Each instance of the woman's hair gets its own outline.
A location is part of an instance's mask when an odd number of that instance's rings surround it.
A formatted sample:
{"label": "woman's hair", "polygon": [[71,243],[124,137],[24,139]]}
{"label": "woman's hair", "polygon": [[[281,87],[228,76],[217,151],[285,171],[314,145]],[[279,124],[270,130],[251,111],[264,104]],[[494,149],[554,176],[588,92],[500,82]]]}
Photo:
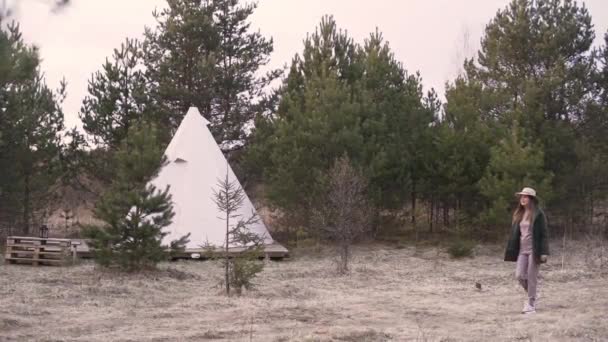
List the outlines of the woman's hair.
{"label": "woman's hair", "polygon": [[[518,199],[518,203],[512,217],[512,224],[519,223],[522,221],[524,213],[525,213],[525,208],[522,206],[520,201]],[[533,211],[538,205],[538,200],[537,198],[532,196],[528,196],[530,199],[530,206]],[[522,195],[525,196],[527,195]]]}

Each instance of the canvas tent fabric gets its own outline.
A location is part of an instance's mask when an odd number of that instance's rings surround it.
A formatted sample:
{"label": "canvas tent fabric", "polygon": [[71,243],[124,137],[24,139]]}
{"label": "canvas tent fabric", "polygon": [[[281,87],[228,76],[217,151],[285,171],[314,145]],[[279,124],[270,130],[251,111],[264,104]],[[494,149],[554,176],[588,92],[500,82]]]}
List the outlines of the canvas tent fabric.
{"label": "canvas tent fabric", "polygon": [[[218,180],[224,180],[228,171],[229,181],[234,181],[241,186],[207,126],[209,122],[200,114],[197,108],[191,107],[187,113],[166,150],[167,164],[162,167],[158,174],[151,182],[157,189],[164,190],[168,184],[173,203],[175,215],[172,224],[165,228],[168,233],[163,240],[163,244],[167,245],[172,241],[190,233],[189,242],[186,246],[186,250],[195,250],[207,245],[219,247],[225,245],[226,223],[222,218],[226,214],[219,211],[214,201],[214,191],[218,191]],[[258,236],[263,237],[265,246],[274,243],[263,221],[258,217],[257,223],[249,226],[250,231],[255,232]],[[246,219],[257,213],[250,199],[245,195],[243,204],[236,214]],[[235,244],[229,247],[240,247]]]}

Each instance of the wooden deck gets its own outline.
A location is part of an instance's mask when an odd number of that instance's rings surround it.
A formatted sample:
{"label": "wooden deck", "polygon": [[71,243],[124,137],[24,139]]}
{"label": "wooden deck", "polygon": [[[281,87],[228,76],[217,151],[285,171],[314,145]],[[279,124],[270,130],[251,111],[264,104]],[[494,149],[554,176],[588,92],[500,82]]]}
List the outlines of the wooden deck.
{"label": "wooden deck", "polygon": [[[272,244],[263,246],[263,251],[262,253],[264,257],[272,259],[281,259],[289,257],[289,251],[285,247],[281,245],[276,242]],[[179,255],[180,258],[196,259],[205,257],[205,253],[209,253],[209,249],[199,248],[193,249],[186,249],[185,252]],[[235,256],[243,252],[246,249],[243,247],[236,247],[230,248],[228,252],[229,256]],[[211,251],[215,252],[213,253],[223,254],[223,248],[217,248]]]}
{"label": "wooden deck", "polygon": [[[56,265],[68,264],[70,260],[73,261],[77,258],[82,258],[86,259],[92,257],[92,250],[85,239],[59,239],[51,238],[45,239],[29,237],[13,237],[7,238],[7,246],[5,258],[7,262],[15,264]],[[272,244],[263,246],[263,256],[272,259],[282,259],[290,256],[287,249],[276,242]],[[197,248],[193,249],[187,249],[182,253],[177,255],[178,258],[187,259],[193,259],[204,258],[206,250],[202,248]],[[229,249],[229,255],[233,256],[243,252],[244,248],[239,247]],[[218,249],[214,251],[221,254],[224,250]],[[63,263],[59,262],[60,259]]]}
{"label": "wooden deck", "polygon": [[76,253],[71,240],[67,239],[39,238],[31,237],[9,236],[7,239],[5,258],[6,262],[10,264],[28,264],[33,266],[46,265],[65,265],[76,259]]}
{"label": "wooden deck", "polygon": [[[264,256],[273,259],[281,259],[289,256],[289,251],[281,245],[275,242],[275,243],[263,246],[264,250],[263,252]],[[77,256],[81,258],[91,258],[92,256],[91,250],[86,241],[82,239],[72,239],[73,243],[77,241],[76,250]],[[195,248],[193,249],[187,249],[182,253],[178,254],[178,257],[187,259],[195,258],[197,254],[202,256],[207,251],[202,248]],[[245,249],[241,247],[239,248],[232,248],[228,251],[230,255],[237,255]],[[216,251],[221,253],[221,249]]]}

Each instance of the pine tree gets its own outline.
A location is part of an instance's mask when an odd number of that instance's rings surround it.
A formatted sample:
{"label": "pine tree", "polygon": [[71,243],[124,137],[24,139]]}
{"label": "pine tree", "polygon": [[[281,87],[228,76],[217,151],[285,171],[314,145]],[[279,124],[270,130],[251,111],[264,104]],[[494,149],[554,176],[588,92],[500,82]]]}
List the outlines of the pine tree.
{"label": "pine tree", "polygon": [[477,62],[468,62],[465,68],[469,78],[478,80],[483,86],[485,93],[493,98],[494,106],[488,114],[509,127],[516,120],[524,128],[526,136],[521,137],[527,143],[534,143],[537,137],[544,148],[544,166],[547,172],[555,175],[553,185],[556,195],[556,205],[569,206],[584,201],[573,201],[568,195],[576,192],[577,183],[576,166],[579,162],[575,149],[579,123],[584,121],[590,101],[589,91],[592,87],[595,59],[591,49],[595,36],[590,15],[586,7],[572,0],[561,1],[553,0],[513,0],[506,8],[499,11],[486,28]]}
{"label": "pine tree", "polygon": [[481,216],[481,221],[492,228],[497,225],[503,227],[510,227],[510,219],[509,210],[512,206],[514,193],[525,185],[535,188],[544,200],[550,200],[552,195],[551,184],[553,175],[544,172],[544,154],[542,148],[537,144],[528,144],[522,139],[524,135],[519,127],[516,125],[510,129],[511,134],[499,142],[497,146],[492,147],[489,164],[483,177],[479,182],[481,194],[489,201],[486,212]]}
{"label": "pine tree", "polygon": [[[504,95],[505,104],[504,111],[514,111],[523,107],[528,111],[521,124],[525,127],[539,129],[533,124],[539,124],[538,119],[561,120],[569,121],[581,116],[584,108],[581,99],[588,87],[587,83],[592,71],[590,67],[593,60],[590,49],[595,37],[590,16],[586,7],[570,0],[563,1],[547,0],[534,1],[530,0],[514,0],[503,10],[499,11],[486,28],[482,43],[477,66],[469,66],[468,71],[475,74],[487,87]],[[534,109],[541,117],[535,117],[529,111]],[[528,133],[535,134],[536,130]]]}
{"label": "pine tree", "polygon": [[[279,122],[275,136],[271,138],[276,140],[270,156],[271,162],[277,168],[267,171],[270,199],[288,209],[307,217],[312,203],[316,203],[319,195],[323,192],[323,184],[319,181],[323,173],[328,170],[333,160],[345,152],[352,154],[358,160],[363,147],[363,142],[358,124],[357,106],[350,97],[349,91],[337,78],[336,74],[313,78],[308,81],[303,99],[296,99],[304,103],[295,105],[289,115],[294,118]],[[302,111],[296,110],[305,107]]]}
{"label": "pine tree", "polygon": [[83,101],[80,114],[84,129],[92,139],[94,144],[99,147],[114,150],[118,149],[121,143],[127,136],[131,127],[146,118],[151,122],[150,113],[150,100],[146,92],[146,81],[143,69],[141,43],[135,40],[127,39],[119,49],[115,49],[111,61],[107,59],[101,70],[94,73],[89,81],[88,88],[88,94]]}
{"label": "pine tree", "polygon": [[29,234],[33,224],[40,220],[49,197],[51,188],[59,175],[60,133],[63,128],[63,114],[60,106],[65,96],[65,83],[55,92],[48,88],[39,68],[40,62],[37,49],[28,45],[24,42],[18,25],[13,23],[0,31],[0,130],[4,143],[0,148],[0,168],[2,172],[0,179],[0,205],[4,217],[11,224],[19,223],[23,234]]}
{"label": "pine tree", "polygon": [[103,266],[112,267],[116,266],[125,271],[135,271],[154,268],[156,264],[167,257],[167,251],[182,248],[188,237],[172,242],[171,246],[162,245],[162,240],[168,233],[162,230],[170,224],[174,215],[169,188],[157,189],[152,185],[146,183],[155,176],[161,165],[163,153],[158,144],[158,131],[153,125],[142,124],[132,129],[115,156],[117,171],[111,186],[96,205],[94,213],[96,218],[104,222],[102,226],[92,226],[87,229],[86,234],[92,241],[95,260]]}
{"label": "pine tree", "polygon": [[594,105],[590,107],[586,117],[581,126],[584,135],[589,138],[589,142],[598,152],[608,156],[608,136],[607,132],[608,122],[608,31],[604,36],[604,45],[597,50],[598,60],[598,66],[596,70],[594,80],[595,85],[593,93],[593,97],[595,101]]}
{"label": "pine tree", "polygon": [[[144,120],[161,124],[160,119],[155,113],[159,113],[148,93],[147,84],[143,67],[141,43],[133,39],[126,39],[119,49],[115,49],[111,59],[106,59],[101,70],[94,73],[88,83],[88,95],[84,98],[79,115],[88,138],[87,140],[75,139],[81,143],[78,149],[83,150],[90,144],[95,147],[94,153],[84,154],[80,153],[78,164],[72,163],[80,172],[105,184],[109,184],[114,176],[115,171],[112,161],[113,155],[127,136],[130,130]],[[158,141],[162,144],[169,139],[169,131],[161,130],[162,137]],[[76,149],[72,152],[79,153]]]}
{"label": "pine tree", "polygon": [[360,102],[363,107],[361,121],[362,133],[365,140],[365,164],[369,166],[370,186],[375,195],[374,202],[383,208],[400,208],[408,199],[414,212],[417,199],[424,191],[424,180],[427,172],[426,167],[431,140],[430,126],[434,119],[434,109],[426,104],[433,105],[433,91],[424,98],[422,86],[422,79],[418,73],[410,75],[401,63],[397,61],[388,43],[384,41],[382,34],[378,30],[368,37],[358,51],[357,57],[360,64],[361,76],[357,81],[357,88],[361,89]]}
{"label": "pine tree", "polygon": [[[409,74],[401,62],[397,61],[388,43],[384,39],[381,32],[375,30],[357,50],[357,68],[361,73],[355,84],[355,93],[361,106],[361,129],[365,142],[361,166],[365,165],[366,174],[369,179],[369,193],[375,207],[394,210],[402,210],[409,201],[410,210],[409,221],[416,231],[418,203],[428,191],[427,173],[429,163],[432,159],[431,153],[431,125],[434,120],[438,106],[433,89],[424,96],[420,73]],[[378,221],[373,224],[378,229]],[[379,216],[377,212],[375,222]]]}
{"label": "pine tree", "polygon": [[[252,279],[263,270],[264,264],[258,260],[261,255],[264,238],[249,230],[250,226],[258,222],[259,218],[254,212],[250,217],[243,217],[237,213],[242,206],[246,196],[242,188],[237,180],[230,180],[228,168],[224,179],[219,179],[213,196],[213,200],[226,223],[224,244],[221,249],[224,272],[224,283],[227,295],[230,295],[232,288],[237,294],[241,294],[243,288],[250,290],[253,286]],[[237,255],[230,256],[230,250],[235,247],[241,248]],[[211,249],[211,254],[216,254],[213,249]]]}
{"label": "pine tree", "polygon": [[238,0],[168,0],[168,7],[154,14],[158,26],[154,29],[147,29],[144,46],[147,77],[152,86],[150,90],[156,102],[164,109],[165,123],[170,130],[175,130],[189,107],[196,106],[211,123],[210,128],[224,152],[240,148],[253,120],[260,111],[261,98],[271,82],[279,76],[279,71],[273,70],[263,76],[259,76],[259,70],[269,62],[269,56],[273,50],[273,41],[250,29],[249,18],[256,8],[255,4],[240,4]]}
{"label": "pine tree", "polygon": [[316,30],[305,39],[303,52],[294,57],[290,71],[279,92],[281,97],[276,114],[258,120],[252,146],[248,150],[249,164],[262,168],[269,199],[294,217],[294,224],[306,227],[313,207],[326,190],[323,178],[336,159],[347,153],[354,165],[363,169],[370,186],[369,193],[375,205],[381,208],[401,208],[407,199],[417,198],[416,192],[421,190],[424,177],[427,152],[430,145],[430,127],[434,113],[423,97],[419,75],[408,75],[402,65],[396,61],[388,45],[379,32],[372,33],[363,46],[356,44],[345,31],[338,29],[333,17],[324,17]]}
{"label": "pine tree", "polygon": [[577,191],[575,197],[582,199],[584,206],[577,208],[570,208],[570,216],[586,226],[590,225],[596,215],[595,210],[599,203],[606,199],[608,195],[608,182],[605,176],[608,172],[608,47],[608,32],[604,37],[604,45],[596,51],[598,64],[594,76],[594,86],[590,94],[592,101],[587,108],[585,116],[578,126],[577,140],[575,144],[575,151],[578,161],[576,167],[570,188]]}
{"label": "pine tree", "polygon": [[491,120],[487,120],[485,113],[489,112],[492,104],[488,102],[489,97],[484,94],[481,84],[464,76],[460,76],[451,84],[446,85],[446,102],[441,120],[434,130],[434,157],[430,162],[431,195],[435,204],[442,204],[444,225],[449,225],[454,221],[449,218],[449,209],[456,210],[456,222],[459,226],[462,221],[467,222],[476,217],[479,206],[480,192],[478,183],[484,174],[490,158],[490,147],[498,142],[497,134],[499,130],[494,128]]}
{"label": "pine tree", "polygon": [[608,108],[608,30],[604,36],[604,45],[600,48],[599,53],[599,60],[600,64],[597,73],[596,77],[599,94],[600,103],[604,108]]}

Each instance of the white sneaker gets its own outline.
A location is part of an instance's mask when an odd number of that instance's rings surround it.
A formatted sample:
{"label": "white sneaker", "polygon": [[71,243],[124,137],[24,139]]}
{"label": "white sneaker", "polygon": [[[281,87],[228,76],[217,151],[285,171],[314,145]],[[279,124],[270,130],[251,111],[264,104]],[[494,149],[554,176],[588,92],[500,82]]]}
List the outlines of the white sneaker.
{"label": "white sneaker", "polygon": [[536,313],[535,306],[530,305],[529,302],[530,301],[526,301],[524,305],[524,307],[522,311],[523,314],[531,314]]}

